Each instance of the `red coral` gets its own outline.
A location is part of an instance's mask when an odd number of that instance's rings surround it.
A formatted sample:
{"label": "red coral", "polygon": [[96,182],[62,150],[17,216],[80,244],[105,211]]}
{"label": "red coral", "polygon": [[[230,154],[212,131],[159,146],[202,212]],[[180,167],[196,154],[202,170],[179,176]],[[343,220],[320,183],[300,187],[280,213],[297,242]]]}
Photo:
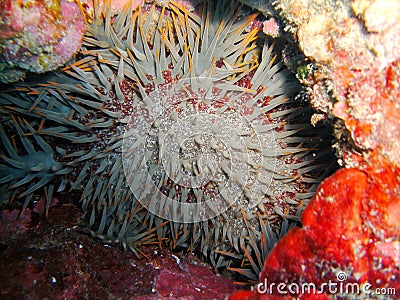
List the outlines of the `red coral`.
{"label": "red coral", "polygon": [[307,207],[302,216],[303,228],[294,228],[278,243],[269,256],[260,278],[261,282],[276,283],[314,283],[318,286],[329,281],[337,282],[337,275],[339,271],[345,272],[348,277],[346,283],[372,284],[371,291],[376,288],[395,288],[397,296],[400,292],[400,283],[398,279],[400,275],[400,221],[398,217],[400,210],[400,192],[398,188],[400,181],[398,176],[400,169],[385,165],[363,171],[355,169],[342,169],[322,183],[316,195]]}

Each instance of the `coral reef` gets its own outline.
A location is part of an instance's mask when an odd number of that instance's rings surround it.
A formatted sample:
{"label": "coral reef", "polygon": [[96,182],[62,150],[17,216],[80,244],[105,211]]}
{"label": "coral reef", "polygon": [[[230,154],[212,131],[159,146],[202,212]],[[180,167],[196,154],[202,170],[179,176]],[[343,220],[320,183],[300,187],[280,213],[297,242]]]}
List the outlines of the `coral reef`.
{"label": "coral reef", "polygon": [[275,38],[279,37],[280,33],[280,28],[279,24],[276,19],[272,18],[270,18],[270,19],[263,22],[263,32],[273,38]]}
{"label": "coral reef", "polygon": [[[226,267],[256,281],[266,256],[278,239],[295,223],[321,180],[329,173],[330,169],[324,162],[330,152],[319,151],[319,145],[325,131],[311,127],[305,122],[310,116],[309,109],[296,102],[293,97],[298,88],[298,83],[276,58],[271,47],[257,35],[257,29],[249,30],[256,15],[239,18],[239,6],[224,0],[216,4],[205,1],[199,16],[172,2],[162,7],[147,4],[139,9],[128,4],[114,17],[109,3],[100,11],[95,11],[88,21],[83,49],[77,54],[77,59],[62,70],[10,88],[0,94],[2,135],[1,204],[20,202],[25,209],[37,194],[45,194],[47,210],[53,195],[73,191],[79,194],[85,220],[93,235],[107,242],[120,243],[139,255],[142,245],[156,242],[174,249],[186,249],[199,252],[217,269]],[[170,128],[176,128],[175,135],[184,139],[178,142],[178,157],[173,157],[171,170],[163,165],[162,147]],[[147,172],[151,181],[141,182],[139,176],[125,180],[122,150],[124,135],[138,139],[129,142],[131,169]],[[203,114],[226,123],[215,123],[209,132],[186,137],[183,129],[197,123],[196,119],[187,118]],[[200,188],[187,187],[172,176],[175,169],[191,176],[212,173],[211,180]],[[171,207],[153,196],[145,203],[141,202],[150,192],[149,185],[156,186],[164,197],[174,200]],[[153,104],[154,97],[170,105],[158,121],[151,119],[160,112]],[[216,218],[204,218],[201,222],[188,223],[186,218],[197,220],[206,210],[220,213]],[[225,212],[217,205],[206,206],[219,193],[222,204],[230,206]],[[186,204],[200,203],[200,210],[185,210]],[[151,213],[145,208],[160,210],[158,214]],[[135,123],[140,118],[153,121]],[[175,99],[173,95],[177,90],[181,98]],[[229,127],[239,126],[239,130],[233,132]],[[206,77],[206,81],[197,81],[196,77]],[[216,135],[215,142],[208,139]],[[217,159],[211,161],[209,154]]]}
{"label": "coral reef", "polygon": [[16,81],[21,79],[25,76],[27,72],[41,73],[55,69],[67,62],[81,46],[82,40],[85,30],[84,20],[78,5],[75,2],[66,0],[40,1],[7,0],[0,3],[0,15],[1,19],[0,24],[0,82],[6,83]]}
{"label": "coral reef", "polygon": [[[84,8],[84,12],[88,13],[91,17],[92,16],[97,12],[103,10],[103,6],[110,5],[109,9],[112,14],[116,14],[120,12],[127,3],[131,1],[132,8],[136,8],[144,4],[144,0],[138,0],[130,1],[132,0],[115,1],[111,1],[110,4],[105,3],[108,1],[100,0],[95,2],[94,0],[80,0],[79,2],[82,7]],[[94,6],[97,5],[97,7]]]}
{"label": "coral reef", "polygon": [[11,210],[0,211],[0,236],[1,240],[5,240],[11,238],[13,234],[18,234],[22,233],[22,234],[27,232],[27,226],[31,221],[31,215],[29,211],[24,211],[21,215],[21,211],[18,209]]}
{"label": "coral reef", "polygon": [[60,299],[105,299],[109,298],[128,299],[224,299],[234,290],[233,282],[214,274],[211,269],[192,254],[174,254],[165,249],[160,249],[156,246],[144,248],[141,259],[134,259],[131,253],[108,245],[102,245],[80,230],[80,212],[73,201],[63,200],[53,202],[49,209],[48,218],[44,215],[46,200],[42,199],[26,209],[21,217],[17,219],[16,210],[5,210],[0,213],[0,222],[7,222],[0,225],[0,249],[2,256],[0,263],[0,297],[4,299],[41,299],[45,298]]}
{"label": "coral reef", "polygon": [[399,178],[399,98],[400,94],[399,49],[400,28],[396,20],[399,13],[399,1],[289,1],[276,1],[276,6],[287,23],[287,28],[298,40],[299,46],[306,58],[298,68],[298,78],[307,88],[311,103],[317,112],[311,120],[314,124],[329,121],[335,125],[335,146],[340,164],[345,167],[324,181],[302,215],[302,228],[293,228],[275,247],[267,259],[260,280],[261,287],[266,282],[276,284],[274,288],[265,289],[263,294],[252,291],[241,291],[232,295],[232,299],[273,299],[278,295],[276,287],[279,283],[288,284],[312,283],[320,287],[330,281],[345,287],[347,283],[360,287],[359,291],[354,289],[330,291],[325,290],[325,294],[293,292],[283,298],[291,299],[296,296],[304,299],[356,298],[397,299],[399,294],[400,230],[398,216],[400,207]]}
{"label": "coral reef", "polygon": [[375,157],[380,156],[389,163],[397,167],[400,166],[400,155],[398,151],[400,144],[400,102],[399,104],[400,90],[399,86],[400,78],[400,58],[381,71],[372,74],[360,75],[355,77],[350,70],[345,67],[336,69],[334,76],[335,83],[338,87],[338,96],[340,100],[334,104],[332,111],[334,116],[343,120],[345,128],[349,132],[352,143],[351,145],[344,145],[341,141],[341,146],[338,150],[345,165],[361,168],[371,164]]}
{"label": "coral reef", "polygon": [[[154,290],[154,295],[141,295],[131,288],[139,282],[129,282],[124,293],[146,299],[161,297],[219,297],[230,292],[230,282],[213,277],[200,292],[193,283],[210,271],[187,263],[182,255],[171,255],[168,250],[142,246],[155,243],[177,250],[184,249],[200,253],[216,269],[227,268],[260,283],[289,284],[314,283],[317,288],[328,282],[357,284],[369,288],[356,293],[325,291],[321,294],[294,292],[281,298],[321,299],[370,297],[379,288],[399,295],[400,242],[399,145],[400,50],[399,2],[378,0],[314,1],[305,0],[243,1],[244,4],[260,10],[265,16],[258,20],[225,1],[215,5],[211,1],[194,9],[198,2],[155,1],[155,5],[112,8],[108,2],[100,9],[90,10],[87,15],[84,45],[74,61],[62,70],[42,77],[33,82],[21,83],[1,93],[1,197],[3,205],[26,208],[17,220],[18,210],[3,210],[0,235],[7,240],[29,233],[27,226],[36,220],[35,213],[51,211],[53,194],[64,195],[69,189],[78,195],[85,214],[83,218],[91,234],[109,243],[120,243],[142,257],[148,256],[151,267],[145,270],[157,279],[145,287]],[[197,206],[193,211],[180,203],[192,204],[213,198],[232,177],[236,179],[236,203],[220,215],[194,224],[185,222],[199,216],[220,212],[230,197],[222,197],[218,206]],[[332,123],[335,129],[334,144],[339,162],[344,168],[323,182],[310,202],[317,185],[330,172],[320,145],[332,146],[323,131],[309,126],[309,122],[318,127],[323,123]],[[282,296],[273,288],[260,293],[256,290],[235,292],[230,299],[274,299]],[[184,173],[198,178],[210,173],[216,176],[200,189],[177,184]],[[124,132],[131,155],[127,168],[136,176],[126,181],[124,171]],[[167,201],[153,201],[150,186],[157,186],[162,197],[180,201],[179,205],[166,206]],[[284,61],[276,63],[275,50],[264,42],[265,34],[274,39]],[[172,165],[160,163],[164,159],[163,148],[178,154]],[[207,129],[222,141],[209,144],[211,136],[191,130]],[[300,88],[283,64],[296,74],[303,86],[301,92],[295,97]],[[241,118],[259,121],[253,133]],[[40,194],[47,198],[32,212],[30,207]],[[63,289],[67,296],[83,293],[78,287]],[[261,191],[262,202],[252,205],[252,199],[258,198],[250,190]],[[139,180],[142,171],[151,175],[152,182]],[[99,287],[100,296],[121,295],[119,291],[108,293]],[[207,114],[210,119],[191,118],[193,110],[198,115]],[[242,129],[239,135],[220,120]],[[234,155],[236,150],[244,150],[249,159]],[[308,100],[317,112],[313,115],[306,107]],[[32,272],[39,281],[48,273]],[[100,285],[89,281],[86,290]],[[124,256],[113,246],[112,255]],[[375,298],[397,297],[374,294]],[[181,96],[178,102],[173,95],[175,91]],[[302,227],[292,227],[301,219]],[[272,182],[266,190],[266,178]]]}
{"label": "coral reef", "polygon": [[400,27],[395,17],[400,13],[399,1],[295,1],[278,1],[276,6],[290,26],[286,28],[291,31],[297,39],[301,50],[309,61],[304,61],[302,65],[313,64],[305,76],[298,68],[299,78],[308,88],[311,103],[318,113],[313,118],[314,124],[325,118],[336,125],[336,146],[340,164],[349,167],[359,167],[359,160],[364,160],[363,156],[375,149],[398,167],[399,159],[397,152],[399,140],[398,105],[398,59],[400,55]]}
{"label": "coral reef", "polygon": [[[266,261],[266,266],[261,275],[261,283],[266,278],[272,282],[313,282],[317,284],[331,280],[338,283],[337,272],[343,271],[347,274],[346,282],[357,282],[361,285],[370,283],[369,291],[373,293],[375,288],[392,288],[396,290],[396,294],[400,293],[399,274],[399,240],[400,224],[397,217],[400,207],[400,195],[397,189],[400,182],[394,175],[400,170],[381,166],[363,171],[355,169],[342,169],[321,184],[316,196],[303,213],[302,218],[303,229],[297,228],[291,231],[285,238],[281,240]],[[299,262],[295,264],[290,264],[291,259]],[[368,295],[360,292],[361,296],[367,297]],[[275,270],[285,270],[278,274]],[[282,252],[282,248],[287,250]]]}
{"label": "coral reef", "polygon": [[[400,249],[399,235],[400,229],[398,214],[400,209],[399,178],[395,176],[400,169],[382,165],[362,171],[355,169],[342,169],[324,181],[320,186],[315,196],[301,216],[302,228],[293,228],[284,238],[279,241],[266,260],[265,267],[260,277],[260,283],[276,284],[272,290],[265,287],[266,295],[248,294],[268,299],[268,293],[279,295],[275,286],[280,283],[287,284],[284,293],[298,296],[302,293],[290,292],[287,288],[289,284],[312,283],[316,285],[316,290],[311,290],[311,294],[323,291],[327,295],[332,295],[327,286],[321,287],[323,283],[331,282],[337,285],[336,296],[347,297],[360,297],[365,298],[372,297],[385,299],[390,298],[396,299],[400,291],[399,277]],[[347,283],[358,284],[359,289],[345,289]],[[387,294],[376,294],[384,290]],[[345,276],[341,279],[338,274]],[[339,289],[342,281],[343,288]]]}

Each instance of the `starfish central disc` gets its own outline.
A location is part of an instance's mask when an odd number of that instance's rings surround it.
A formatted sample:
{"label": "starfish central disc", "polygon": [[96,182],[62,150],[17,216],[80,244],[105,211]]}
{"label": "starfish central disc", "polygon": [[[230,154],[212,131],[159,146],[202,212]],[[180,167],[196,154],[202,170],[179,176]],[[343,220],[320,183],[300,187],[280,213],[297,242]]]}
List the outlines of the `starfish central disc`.
{"label": "starfish central disc", "polygon": [[273,128],[266,124],[262,110],[256,107],[249,111],[246,104],[253,96],[246,90],[226,82],[216,81],[211,78],[191,78],[176,83],[161,86],[142,101],[137,103],[126,129],[123,146],[123,165],[126,178],[132,192],[145,208],[160,217],[176,222],[191,223],[210,219],[224,212],[240,199],[248,202],[246,206],[250,209],[259,204],[273,177],[275,156],[269,149],[268,157],[264,157],[262,148],[277,149]]}

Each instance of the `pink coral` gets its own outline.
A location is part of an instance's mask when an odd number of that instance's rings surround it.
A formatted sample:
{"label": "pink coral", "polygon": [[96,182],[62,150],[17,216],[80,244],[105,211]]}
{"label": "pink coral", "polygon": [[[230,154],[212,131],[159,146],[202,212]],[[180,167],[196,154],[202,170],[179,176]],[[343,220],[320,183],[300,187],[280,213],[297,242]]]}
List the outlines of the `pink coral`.
{"label": "pink coral", "polygon": [[275,38],[279,37],[280,33],[280,29],[278,21],[274,18],[270,18],[262,23],[263,25],[263,32],[273,38]]}
{"label": "pink coral", "polygon": [[85,28],[84,20],[78,5],[74,2],[63,0],[39,1],[7,0],[0,3],[1,7],[0,38],[1,45],[0,64],[0,81],[5,82],[11,82],[22,78],[27,71],[39,73],[55,69],[69,60],[76,51],[80,48]]}

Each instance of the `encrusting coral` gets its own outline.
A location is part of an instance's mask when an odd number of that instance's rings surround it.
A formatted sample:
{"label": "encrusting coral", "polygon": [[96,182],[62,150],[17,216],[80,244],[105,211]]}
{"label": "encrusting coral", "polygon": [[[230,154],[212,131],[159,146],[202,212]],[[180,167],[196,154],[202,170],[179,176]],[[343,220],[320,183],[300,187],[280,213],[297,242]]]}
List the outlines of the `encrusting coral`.
{"label": "encrusting coral", "polygon": [[[231,296],[231,299],[272,299],[285,292],[285,299],[334,299],[338,298],[353,299],[398,299],[400,291],[399,271],[400,261],[400,224],[398,216],[400,209],[399,171],[400,161],[399,151],[400,107],[400,27],[397,21],[400,10],[400,1],[364,0],[338,1],[310,1],[276,0],[276,4],[285,20],[287,28],[295,35],[305,56],[297,75],[307,90],[311,104],[318,112],[312,120],[317,123],[322,120],[334,123],[335,143],[339,164],[345,167],[322,182],[313,198],[301,216],[302,228],[294,227],[277,244],[268,257],[260,277],[261,291],[241,291]],[[315,289],[295,289],[300,286],[309,286],[315,284]],[[275,288],[280,284],[285,285],[280,291]]]}
{"label": "encrusting coral", "polygon": [[[228,267],[255,281],[271,248],[299,217],[319,183],[330,169],[318,161],[324,161],[326,153],[318,150],[324,132],[306,124],[310,114],[307,107],[298,107],[293,97],[300,86],[281,62],[277,62],[273,50],[250,26],[256,15],[239,18],[240,7],[228,1],[203,2],[199,16],[171,1],[167,6],[146,5],[135,10],[129,2],[116,16],[112,14],[109,0],[100,8],[95,0],[94,14],[87,19],[87,32],[76,60],[62,70],[42,76],[34,82],[19,83],[0,93],[1,138],[1,205],[22,200],[23,207],[27,207],[36,194],[44,192],[49,204],[54,193],[78,192],[87,225],[93,235],[107,242],[117,242],[139,254],[141,245],[157,242],[173,249],[187,249],[200,252],[216,269]],[[163,165],[163,149],[169,135],[178,140],[177,157],[171,156],[172,167]],[[200,188],[179,183],[176,172],[193,178],[211,174]],[[200,207],[214,213],[212,217],[202,219],[202,210],[194,211],[189,218],[184,204],[200,203]],[[157,194],[147,186],[156,186],[161,196],[176,203],[169,208],[156,196],[144,201],[144,196]],[[133,172],[145,171],[152,181],[140,182],[138,175],[130,177],[126,170]],[[210,131],[187,132],[193,124]],[[228,209],[221,212],[217,202],[205,207],[216,198]],[[219,126],[205,126],[208,119]],[[161,112],[154,103],[160,101]]]}
{"label": "encrusting coral", "polygon": [[85,30],[85,23],[78,4],[73,1],[62,0],[42,1],[5,0],[0,2],[0,82],[7,83],[23,79],[28,72],[39,73],[54,70],[66,63],[74,54],[80,48]]}

